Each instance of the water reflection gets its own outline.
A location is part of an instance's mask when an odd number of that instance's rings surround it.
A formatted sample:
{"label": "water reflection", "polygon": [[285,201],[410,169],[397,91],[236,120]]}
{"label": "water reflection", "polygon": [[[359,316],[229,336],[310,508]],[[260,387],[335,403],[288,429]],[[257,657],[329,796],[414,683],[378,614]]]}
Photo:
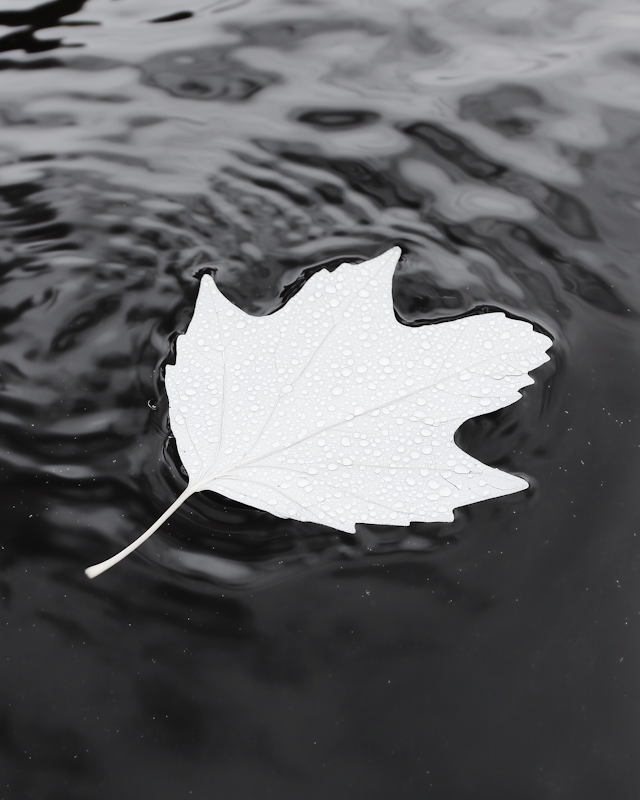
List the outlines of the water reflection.
{"label": "water reflection", "polygon": [[[622,0],[606,7],[529,0],[526,4],[438,2],[427,12],[411,3],[291,6],[263,2],[212,4],[187,12],[171,3],[59,2],[28,10],[1,11],[3,68],[0,186],[2,241],[2,420],[9,445],[1,459],[8,469],[48,478],[57,493],[46,513],[50,524],[81,536],[88,529],[122,541],[132,537],[185,484],[169,431],[161,372],[174,340],[190,319],[199,274],[212,269],[224,293],[251,314],[274,312],[313,270],[351,258],[367,258],[396,242],[405,252],[394,286],[397,314],[410,325],[496,305],[542,325],[554,335],[561,353],[569,319],[585,305],[594,313],[633,316],[638,299],[612,283],[603,231],[617,217],[599,207],[593,167],[599,148],[622,152],[632,128],[607,123],[611,106],[630,114],[640,110],[629,79],[638,69],[629,25],[637,11]],[[181,514],[160,538],[153,557],[171,569],[236,586],[264,580],[282,565],[314,561],[314,539],[325,553],[359,548],[322,529],[313,534],[209,496]],[[615,194],[629,219],[637,213],[633,183]],[[64,496],[82,491],[82,514],[70,513]],[[495,460],[505,459],[513,444],[501,437]],[[185,535],[195,550],[183,552],[171,545]],[[536,397],[546,390],[540,381],[527,392]],[[525,426],[523,409],[507,412]],[[623,282],[629,268],[622,261],[617,267]],[[230,529],[241,545],[229,545]]]}
{"label": "water reflection", "polygon": [[[479,786],[490,797],[637,797],[637,587],[638,292],[640,121],[638,6],[634,1],[461,0],[288,3],[272,0],[207,0],[185,7],[172,0],[54,0],[36,7],[16,0],[0,10],[0,501],[3,512],[0,594],[3,640],[0,752],[3,797],[211,797],[267,797],[476,798]],[[553,356],[515,406],[465,423],[457,442],[487,463],[528,475],[529,492],[461,510],[452,525],[360,526],[355,536],[275,518],[209,493],[195,497],[137,554],[100,582],[86,582],[81,569],[131,540],[166,508],[186,484],[168,423],[162,369],[192,314],[199,275],[208,270],[231,300],[253,315],[276,312],[316,269],[372,256],[396,243],[405,252],[393,285],[396,314],[408,326],[496,307],[530,320],[554,336]]]}

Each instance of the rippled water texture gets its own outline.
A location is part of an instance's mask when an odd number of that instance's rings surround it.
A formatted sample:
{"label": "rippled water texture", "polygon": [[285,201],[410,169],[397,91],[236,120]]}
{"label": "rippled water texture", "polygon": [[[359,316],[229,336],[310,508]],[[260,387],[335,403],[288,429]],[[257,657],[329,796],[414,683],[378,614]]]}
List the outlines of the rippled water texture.
{"label": "rippled water texture", "polygon": [[[0,466],[3,519],[1,548],[0,793],[4,800],[219,798],[522,800],[635,800],[640,790],[640,597],[638,567],[640,217],[640,8],[636,2],[551,0],[360,0],[309,2],[232,0],[181,6],[174,0],[55,0],[34,9],[27,0],[7,0],[0,10]],[[200,275],[210,271],[227,297],[250,314],[276,312],[317,268],[373,257],[395,243],[404,249],[394,286],[396,314],[406,324],[425,324],[492,307],[530,321],[555,339],[551,357],[517,405],[467,423],[457,434],[462,447],[489,464],[528,477],[530,491],[460,510],[450,525],[361,526],[355,536],[269,516],[211,494],[193,498],[137,555],[91,584],[81,570],[132,540],[170,504],[186,484],[168,424],[163,372],[192,313]]]}

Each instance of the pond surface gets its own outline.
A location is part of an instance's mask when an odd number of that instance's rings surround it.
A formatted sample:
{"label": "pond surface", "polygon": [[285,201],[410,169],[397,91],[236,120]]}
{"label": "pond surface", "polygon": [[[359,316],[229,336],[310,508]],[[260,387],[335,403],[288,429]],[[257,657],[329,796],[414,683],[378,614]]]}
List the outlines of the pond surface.
{"label": "pond surface", "polygon": [[[0,11],[0,467],[3,520],[1,542],[0,794],[4,800],[222,799],[635,800],[640,790],[640,276],[640,8],[636,2],[552,0],[317,0],[222,0],[183,5],[174,0],[57,0],[41,5],[7,0]],[[527,477],[529,491],[458,510],[454,523],[403,528],[360,526],[356,534],[280,519],[208,493],[193,497],[145,546],[115,569],[90,583],[82,571],[137,537],[187,485],[169,423],[163,373],[192,314],[200,276],[210,271],[226,296],[251,315],[275,312],[317,269],[373,257],[394,244],[404,251],[394,282],[395,313],[404,324],[426,324],[490,308],[528,320],[555,340],[550,359],[514,406],[464,424],[457,435],[460,446],[488,464]]]}

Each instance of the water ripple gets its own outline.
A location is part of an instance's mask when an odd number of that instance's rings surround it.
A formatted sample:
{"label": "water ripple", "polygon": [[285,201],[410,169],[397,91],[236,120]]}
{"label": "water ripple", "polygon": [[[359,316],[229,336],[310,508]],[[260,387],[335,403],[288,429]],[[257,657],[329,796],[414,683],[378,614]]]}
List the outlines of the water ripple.
{"label": "water ripple", "polygon": [[[163,507],[185,481],[168,430],[162,375],[176,337],[187,326],[200,274],[212,270],[223,292],[250,314],[270,313],[280,307],[315,269],[370,256],[395,243],[405,251],[394,289],[397,314],[410,325],[495,306],[530,319],[553,333],[561,350],[583,313],[630,319],[640,300],[625,283],[634,270],[627,232],[640,213],[636,183],[617,166],[636,138],[638,52],[633,33],[640,21],[636,5],[617,0],[603,9],[597,4],[434,1],[427,10],[412,2],[292,5],[269,2],[219,2],[181,10],[172,2],[57,2],[32,10],[0,11],[3,89],[0,105],[1,420],[7,444],[0,461],[22,475],[49,476],[59,519],[79,534],[88,526],[104,538],[128,539]],[[226,583],[260,581],[281,563],[301,563],[315,551],[308,535],[217,498],[182,514],[159,539],[157,556],[168,568]],[[85,495],[84,517],[69,517],[65,492],[79,487]],[[117,521],[97,513],[107,496],[123,509]],[[327,552],[350,546],[325,531],[317,534]],[[179,558],[171,543],[182,537],[194,551]],[[237,544],[230,545],[227,522],[232,518]],[[504,458],[514,440],[499,439]],[[620,279],[610,280],[613,259]]]}

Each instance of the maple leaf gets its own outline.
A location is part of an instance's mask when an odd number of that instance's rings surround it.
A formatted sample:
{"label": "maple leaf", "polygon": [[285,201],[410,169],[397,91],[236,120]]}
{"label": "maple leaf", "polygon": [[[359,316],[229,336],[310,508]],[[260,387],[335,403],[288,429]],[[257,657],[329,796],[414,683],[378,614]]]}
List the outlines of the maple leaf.
{"label": "maple leaf", "polygon": [[165,369],[171,424],[181,459],[189,475],[189,486],[152,527],[118,555],[85,571],[93,578],[141,545],[192,493],[207,489],[279,516],[318,523],[354,533],[356,523],[407,525],[412,521],[452,521],[454,508],[526,489],[527,481],[485,465],[458,448],[452,436],[466,419],[509,405],[520,398],[519,389],[533,382],[528,373],[546,361],[551,339],[534,331],[529,323],[508,318],[502,313],[491,313],[413,328],[397,322],[392,307],[392,278],[401,251],[397,247],[361,265],[344,264],[334,272],[318,271],[283,309],[272,315],[252,318],[222,296],[211,276],[203,276],[193,318],[185,335],[178,338],[176,364]]}

